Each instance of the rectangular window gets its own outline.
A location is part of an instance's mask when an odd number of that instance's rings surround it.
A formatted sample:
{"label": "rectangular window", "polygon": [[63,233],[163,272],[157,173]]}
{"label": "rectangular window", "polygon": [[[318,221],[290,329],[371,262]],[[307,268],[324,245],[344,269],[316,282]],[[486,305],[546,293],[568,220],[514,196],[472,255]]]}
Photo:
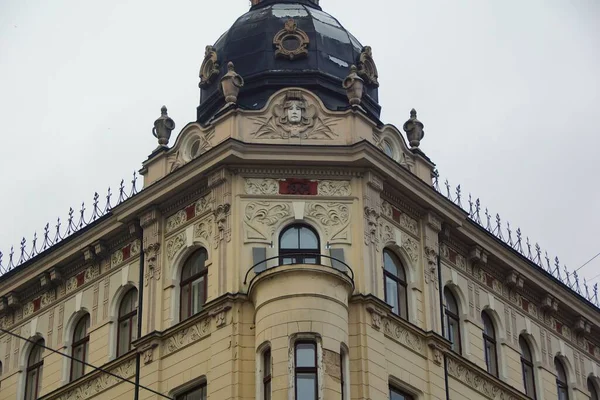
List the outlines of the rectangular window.
{"label": "rectangular window", "polygon": [[390,400],[413,400],[413,398],[405,393],[393,387],[390,387],[390,397],[389,395]]}
{"label": "rectangular window", "polygon": [[341,400],[345,400],[347,397],[345,394],[345,390],[344,369],[345,368],[344,361],[344,352],[340,350],[340,371],[341,391]]}
{"label": "rectangular window", "polygon": [[296,400],[317,400],[317,390],[318,386],[317,377],[317,359],[316,342],[296,342],[295,349],[295,388]]}
{"label": "rectangular window", "polygon": [[271,375],[272,377],[271,368],[271,363],[272,365],[271,356],[271,352],[268,348],[263,355],[263,396],[264,400],[271,400]]}
{"label": "rectangular window", "polygon": [[207,388],[206,383],[203,384],[193,389],[182,394],[176,396],[176,400],[206,400],[207,396]]}

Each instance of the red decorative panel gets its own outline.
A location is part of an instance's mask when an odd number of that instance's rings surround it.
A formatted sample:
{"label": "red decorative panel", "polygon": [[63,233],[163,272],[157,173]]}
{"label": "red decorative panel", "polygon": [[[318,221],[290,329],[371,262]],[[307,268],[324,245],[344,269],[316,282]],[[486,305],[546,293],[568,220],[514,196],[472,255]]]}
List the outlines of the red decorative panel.
{"label": "red decorative panel", "polygon": [[588,352],[592,355],[594,355],[595,351],[595,344],[594,346],[591,342],[587,342],[588,346]]}
{"label": "red decorative panel", "polygon": [[41,307],[41,298],[38,298],[33,300],[33,310],[34,312],[38,311]]}
{"label": "red decorative panel", "polygon": [[290,195],[317,195],[318,183],[315,181],[311,181],[307,179],[287,179],[279,182],[279,194]]}
{"label": "red decorative panel", "polygon": [[131,245],[132,244],[128,245],[122,249],[123,259],[124,260],[126,260],[130,258],[131,256]]}
{"label": "red decorative panel", "polygon": [[77,287],[84,284],[85,280],[85,271],[80,273],[76,276],[77,282]]}
{"label": "red decorative panel", "polygon": [[529,309],[529,301],[523,298],[522,299],[522,306],[523,310],[528,311]]}
{"label": "red decorative panel", "polygon": [[556,331],[560,334],[562,334],[563,327],[562,323],[561,323],[557,321],[556,322]]}
{"label": "red decorative panel", "polygon": [[457,252],[453,251],[455,250],[448,249],[449,251],[449,260],[454,263],[456,263],[457,257]]}
{"label": "red decorative panel", "polygon": [[486,285],[491,288],[493,288],[493,283],[494,279],[491,275],[487,274],[485,275],[486,281]]}
{"label": "red decorative panel", "polygon": [[185,208],[186,218],[188,220],[189,220],[195,217],[195,215],[196,205],[194,204],[191,205]]}
{"label": "red decorative panel", "polygon": [[392,217],[394,221],[399,222],[400,222],[400,219],[401,213],[398,209],[394,208],[392,208]]}

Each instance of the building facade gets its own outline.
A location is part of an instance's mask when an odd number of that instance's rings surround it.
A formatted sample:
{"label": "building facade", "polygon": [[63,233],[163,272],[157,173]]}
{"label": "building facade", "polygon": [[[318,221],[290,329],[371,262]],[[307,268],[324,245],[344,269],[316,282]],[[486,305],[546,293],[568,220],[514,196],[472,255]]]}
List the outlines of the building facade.
{"label": "building facade", "polygon": [[76,215],[29,247],[23,242],[20,257],[11,253],[0,283],[0,400],[135,399],[135,379],[140,379],[139,399],[368,400],[485,399],[598,400],[600,353],[600,318],[596,290],[579,285],[578,278],[545,262],[540,249],[481,213],[478,200],[463,209],[460,190],[439,189],[436,167],[420,148],[424,128],[413,109],[402,131],[379,120],[377,69],[370,46],[363,46],[314,0],[253,0],[251,8],[213,45],[207,47],[200,73],[201,100],[196,121],[187,124],[169,147],[174,124],[164,107],[153,131],[160,144],[142,165],[143,190],[127,192],[123,187],[102,208],[98,195],[89,214]]}

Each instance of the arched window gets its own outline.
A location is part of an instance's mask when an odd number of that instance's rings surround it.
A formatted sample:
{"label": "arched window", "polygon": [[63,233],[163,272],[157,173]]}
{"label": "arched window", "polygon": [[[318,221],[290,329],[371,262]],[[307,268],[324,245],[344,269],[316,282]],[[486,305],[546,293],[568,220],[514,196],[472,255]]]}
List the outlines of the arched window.
{"label": "arched window", "polygon": [[309,226],[300,224],[296,224],[288,227],[281,232],[279,240],[279,253],[281,265],[292,264],[320,264],[320,247],[319,238],[316,232]]}
{"label": "arched window", "polygon": [[390,157],[393,158],[394,156],[394,151],[393,147],[389,141],[384,139],[382,143],[382,147],[385,154]]}
{"label": "arched window", "polygon": [[557,390],[558,396],[558,400],[568,400],[569,396],[568,395],[568,388],[567,377],[566,372],[562,363],[556,356],[554,362],[557,376],[556,377]]}
{"label": "arched window", "polygon": [[24,400],[36,400],[38,397],[39,391],[41,387],[41,380],[43,369],[43,352],[45,343],[43,339],[39,339],[30,350],[30,352],[27,363],[27,369],[25,393]]}
{"label": "arched window", "polygon": [[138,290],[132,287],[125,295],[121,301],[119,309],[117,341],[118,345],[117,350],[117,357],[127,353],[131,348],[131,342],[137,338],[137,319],[138,297]]}
{"label": "arched window", "polygon": [[180,294],[180,320],[182,321],[194,315],[202,310],[207,298],[207,269],[205,265],[207,258],[207,253],[205,249],[199,249],[189,256],[185,262],[181,273]]}
{"label": "arched window", "polygon": [[496,343],[495,328],[492,320],[488,314],[484,311],[481,316],[482,316],[483,324],[484,328],[483,333],[484,348],[486,365],[487,365],[487,371],[494,376],[498,376],[498,371],[497,348]]}
{"label": "arched window", "polygon": [[522,334],[519,338],[519,343],[521,351],[521,360],[523,379],[525,393],[529,398],[536,399],[536,392],[534,380],[533,357],[529,345]]}
{"label": "arched window", "polygon": [[590,376],[587,380],[587,384],[588,390],[590,394],[590,400],[599,400],[598,392],[594,383],[591,377]]}
{"label": "arched window", "polygon": [[90,318],[89,314],[86,314],[80,318],[75,327],[73,335],[72,354],[73,359],[71,363],[71,381],[76,380],[85,374],[85,366],[82,362],[86,362],[89,348],[89,334]]}
{"label": "arched window", "polygon": [[383,253],[384,261],[384,291],[386,303],[392,306],[393,312],[402,318],[407,320],[407,287],[405,270],[399,259],[390,251],[386,249]]}
{"label": "arched window", "polygon": [[452,344],[452,350],[461,354],[460,320],[459,317],[459,308],[456,299],[449,288],[445,286],[444,290],[446,325],[446,337]]}

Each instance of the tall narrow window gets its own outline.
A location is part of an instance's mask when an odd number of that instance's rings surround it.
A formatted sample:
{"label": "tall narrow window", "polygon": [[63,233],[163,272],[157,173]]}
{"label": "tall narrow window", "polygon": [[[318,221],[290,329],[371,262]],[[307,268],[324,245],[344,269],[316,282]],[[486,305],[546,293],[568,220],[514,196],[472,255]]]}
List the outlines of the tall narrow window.
{"label": "tall narrow window", "polygon": [[599,400],[598,392],[596,388],[596,386],[593,381],[592,378],[588,378],[587,380],[587,384],[588,390],[590,394],[590,400]]}
{"label": "tall narrow window", "polygon": [[390,389],[390,394],[389,396],[390,400],[412,400],[413,398],[400,390],[390,386],[389,391]]}
{"label": "tall narrow window", "polygon": [[266,349],[263,354],[263,400],[271,400],[271,380],[272,376],[271,367],[272,363],[271,356],[271,349]]}
{"label": "tall narrow window", "polygon": [[176,400],[206,400],[207,398],[207,388],[206,383],[203,383],[203,384],[192,389],[186,392],[176,396]]}
{"label": "tall narrow window", "polygon": [[385,283],[384,287],[386,303],[391,306],[394,313],[407,320],[407,287],[405,271],[403,266],[399,259],[394,254],[388,250],[384,250],[383,254],[384,260],[384,275]]}
{"label": "tall narrow window", "polygon": [[459,308],[456,299],[448,287],[444,287],[446,325],[446,337],[452,344],[452,350],[461,354],[460,320],[459,317]]}
{"label": "tall narrow window", "polygon": [[529,398],[536,399],[536,392],[534,380],[533,357],[529,346],[522,334],[519,338],[519,343],[521,351],[521,360],[523,379],[525,393]]}
{"label": "tall narrow window", "polygon": [[120,356],[128,352],[131,348],[131,342],[137,338],[137,319],[138,297],[137,289],[131,288],[125,295],[121,301],[119,309],[118,326],[117,341],[118,345],[117,352],[117,356]]}
{"label": "tall narrow window", "polygon": [[205,249],[200,249],[189,256],[184,265],[182,271],[180,288],[181,292],[180,299],[180,320],[182,321],[194,315],[202,310],[207,298],[207,269],[205,265],[207,258],[207,253]]}
{"label": "tall narrow window", "polygon": [[346,381],[345,366],[346,358],[347,354],[344,349],[340,349],[340,371],[341,393],[341,400],[345,400],[349,398],[348,394],[346,392]]}
{"label": "tall narrow window", "polygon": [[37,399],[41,386],[41,380],[43,369],[43,352],[45,343],[43,339],[39,339],[30,351],[27,364],[27,369],[25,393],[24,400],[33,400]]}
{"label": "tall narrow window", "polygon": [[296,400],[317,400],[317,390],[318,386],[317,377],[316,342],[296,342],[295,349],[295,388]]}
{"label": "tall narrow window", "polygon": [[569,400],[568,389],[567,376],[563,365],[561,361],[556,357],[554,361],[557,377],[556,375],[556,381],[558,397],[558,400]]}
{"label": "tall narrow window", "polygon": [[310,227],[306,225],[297,224],[289,227],[280,233],[279,246],[280,264],[284,265],[289,264],[320,264],[320,247],[319,238],[316,232]]}
{"label": "tall narrow window", "polygon": [[498,376],[498,371],[497,352],[495,330],[493,322],[489,316],[486,312],[482,312],[482,317],[484,329],[483,332],[485,359],[487,367],[487,371],[494,376]]}
{"label": "tall narrow window", "polygon": [[87,361],[87,357],[89,346],[89,330],[90,320],[89,313],[81,317],[75,327],[73,335],[72,354],[73,359],[71,363],[71,381],[75,380],[84,375],[85,369],[85,365],[82,363]]}

